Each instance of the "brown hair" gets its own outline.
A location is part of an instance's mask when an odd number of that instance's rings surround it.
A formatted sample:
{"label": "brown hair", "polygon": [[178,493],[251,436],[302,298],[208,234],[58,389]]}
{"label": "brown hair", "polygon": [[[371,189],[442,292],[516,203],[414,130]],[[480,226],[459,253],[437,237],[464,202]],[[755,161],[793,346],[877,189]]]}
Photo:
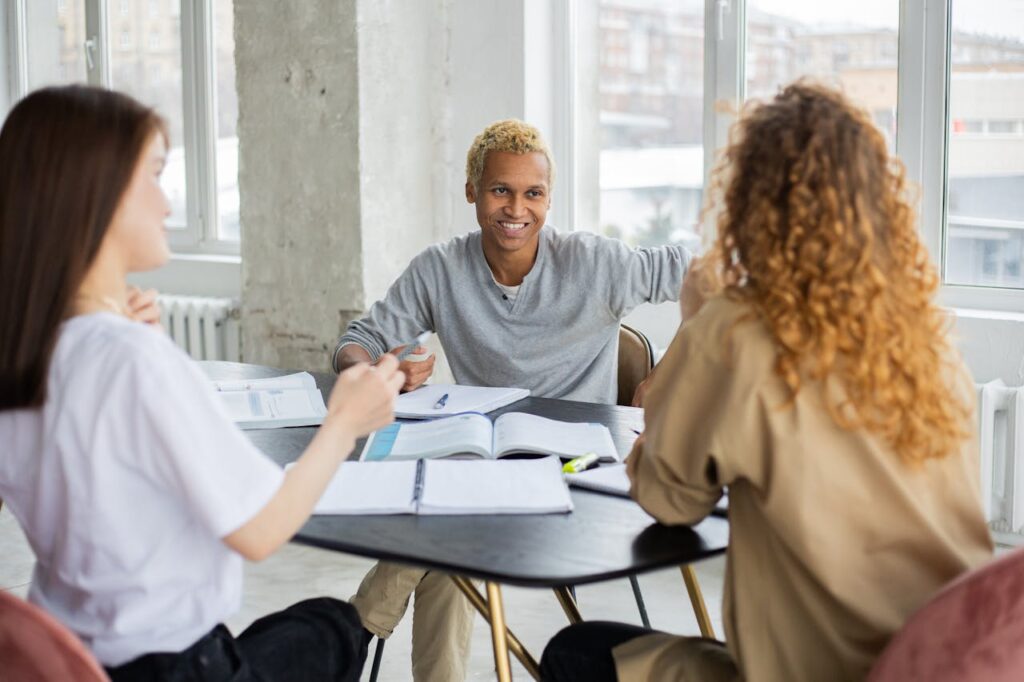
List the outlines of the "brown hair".
{"label": "brown hair", "polygon": [[724,276],[726,295],[752,305],[774,339],[777,350],[775,370],[794,398],[805,379],[826,383],[837,378],[841,393],[828,392],[827,406],[836,423],[847,429],[863,428],[879,435],[907,462],[919,462],[956,453],[969,432],[971,406],[957,382],[964,378],[948,340],[949,319],[934,302],[939,279],[917,234],[914,214],[907,201],[903,166],[889,156],[884,139],[867,115],[834,90],[800,81],[786,88],[771,101],[754,107],[740,119],[712,187],[724,190],[724,210],[719,214],[715,257]]}
{"label": "brown hair", "polygon": [[0,410],[41,406],[46,398],[47,373],[62,321],[66,316],[74,295],[98,251],[123,194],[129,184],[144,147],[154,133],[166,134],[166,124],[155,112],[123,94],[92,87],[66,86],[39,90],[28,95],[12,109],[0,131],[0,292]]}

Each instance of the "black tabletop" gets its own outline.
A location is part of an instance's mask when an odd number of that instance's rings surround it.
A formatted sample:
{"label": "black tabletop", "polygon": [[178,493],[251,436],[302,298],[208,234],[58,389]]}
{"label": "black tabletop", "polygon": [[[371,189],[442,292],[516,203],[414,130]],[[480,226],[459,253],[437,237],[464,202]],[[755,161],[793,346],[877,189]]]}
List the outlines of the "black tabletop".
{"label": "black tabletop", "polygon": [[[296,542],[373,558],[385,559],[508,584],[537,587],[586,584],[696,561],[724,552],[728,541],[727,520],[712,516],[694,527],[663,527],[631,500],[573,489],[574,511],[568,514],[532,515],[420,516],[409,515],[313,516],[294,538]],[[565,421],[598,422],[608,426],[621,453],[625,455],[642,424],[642,411],[634,408],[530,397],[489,414],[492,418],[509,411],[526,412]],[[247,435],[263,452],[282,465],[298,458],[317,430],[311,427],[246,431]],[[267,367],[225,362],[203,362],[204,371],[213,379],[248,379],[280,375],[288,372]],[[334,381],[334,375],[313,373],[326,397]],[[362,445],[361,441],[351,455],[356,457]]]}

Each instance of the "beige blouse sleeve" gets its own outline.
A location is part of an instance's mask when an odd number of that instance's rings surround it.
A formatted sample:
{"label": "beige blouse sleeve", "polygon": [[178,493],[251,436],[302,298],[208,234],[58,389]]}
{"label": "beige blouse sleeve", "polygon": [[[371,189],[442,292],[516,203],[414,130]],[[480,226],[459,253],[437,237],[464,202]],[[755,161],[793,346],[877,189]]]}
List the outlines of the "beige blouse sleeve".
{"label": "beige blouse sleeve", "polygon": [[723,357],[727,349],[738,350],[739,338],[728,343],[706,337],[710,329],[697,319],[680,330],[658,367],[645,401],[645,433],[635,446],[628,460],[632,497],[659,521],[669,524],[694,524],[709,514],[723,493],[723,487],[740,477],[761,479],[764,469],[762,455],[764,435],[759,433],[759,422],[763,424],[762,400],[748,362],[734,363]]}

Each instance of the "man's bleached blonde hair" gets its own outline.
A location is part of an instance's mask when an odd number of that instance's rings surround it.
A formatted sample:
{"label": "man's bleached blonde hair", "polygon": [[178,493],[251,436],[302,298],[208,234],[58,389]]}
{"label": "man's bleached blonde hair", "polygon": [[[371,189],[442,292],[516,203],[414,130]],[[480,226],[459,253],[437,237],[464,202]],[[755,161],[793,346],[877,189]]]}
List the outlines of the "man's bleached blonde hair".
{"label": "man's bleached blonde hair", "polygon": [[491,152],[506,152],[520,154],[535,152],[542,153],[549,164],[549,191],[554,182],[555,166],[550,150],[536,127],[516,119],[506,119],[490,124],[475,138],[467,154],[466,171],[467,179],[475,189],[479,187],[487,156]]}

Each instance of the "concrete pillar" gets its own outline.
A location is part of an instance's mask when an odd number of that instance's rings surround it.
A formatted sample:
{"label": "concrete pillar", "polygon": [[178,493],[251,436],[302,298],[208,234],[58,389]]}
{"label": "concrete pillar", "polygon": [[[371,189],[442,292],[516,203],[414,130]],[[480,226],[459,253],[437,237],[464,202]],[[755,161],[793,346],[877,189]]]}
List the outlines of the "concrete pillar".
{"label": "concrete pillar", "polygon": [[241,196],[242,252],[242,353],[245,361],[281,367],[323,370],[339,329],[365,309],[362,254],[359,127],[360,123],[356,3],[333,0],[305,0],[301,2],[242,2],[235,5],[235,33],[239,120],[239,184]]}
{"label": "concrete pillar", "polygon": [[477,228],[474,213],[463,197],[465,150],[483,126],[499,118],[524,115],[523,0],[429,0],[396,3],[376,0],[305,0],[300,3],[235,3],[235,22],[242,241],[242,352],[244,361],[288,368],[326,370],[336,337],[351,319],[361,316],[424,247]]}

